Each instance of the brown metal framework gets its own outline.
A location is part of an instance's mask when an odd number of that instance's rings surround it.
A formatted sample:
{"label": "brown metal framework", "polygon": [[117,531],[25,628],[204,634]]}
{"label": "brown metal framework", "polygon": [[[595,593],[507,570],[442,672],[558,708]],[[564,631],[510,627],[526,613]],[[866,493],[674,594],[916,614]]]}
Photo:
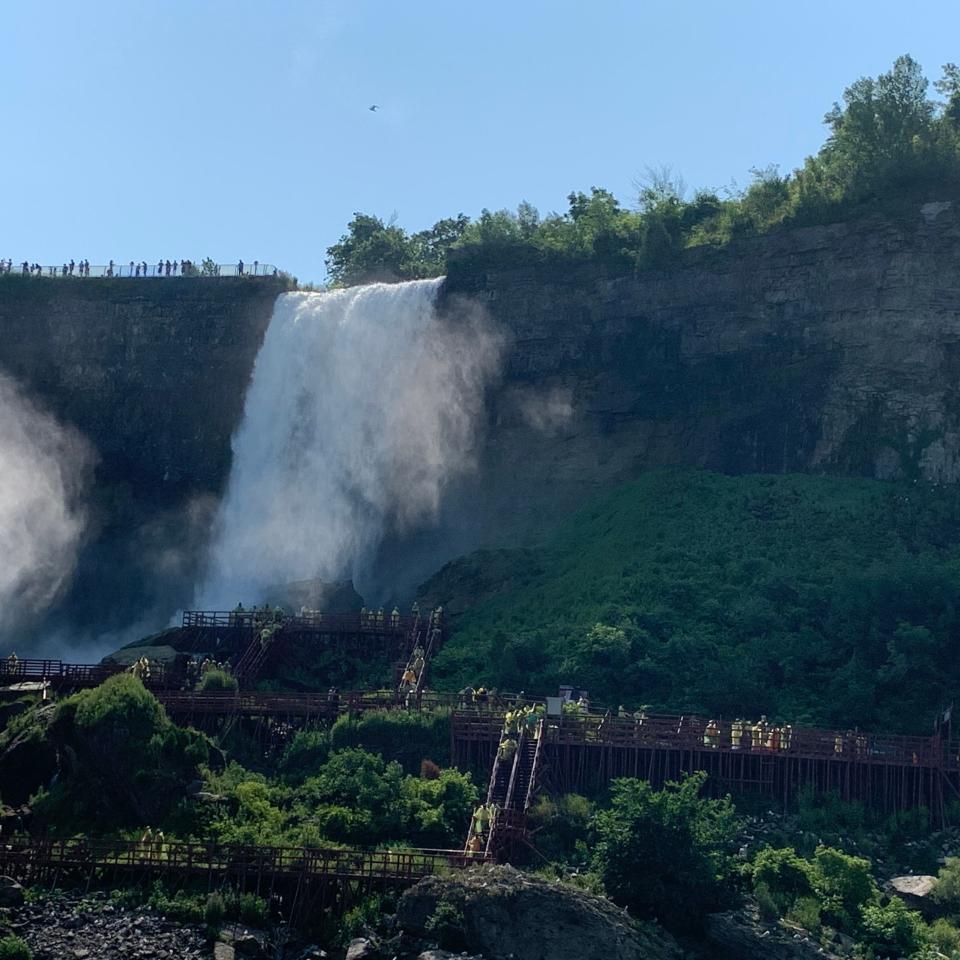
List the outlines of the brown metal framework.
{"label": "brown metal framework", "polygon": [[[934,823],[945,823],[947,796],[960,797],[960,763],[957,744],[936,736],[928,738],[806,728],[792,730],[789,737],[779,741],[751,736],[749,731],[735,739],[736,725],[692,716],[653,716],[639,721],[599,715],[569,715],[545,721],[542,748],[543,785],[556,792],[591,791],[618,777],[639,777],[658,787],[689,772],[708,772],[708,788],[715,792],[758,792],[787,804],[804,786],[820,793],[836,791],[843,799],[859,801],[889,811],[925,807]],[[453,763],[459,766],[490,768],[502,732],[502,716],[468,710],[454,712],[452,728]]]}

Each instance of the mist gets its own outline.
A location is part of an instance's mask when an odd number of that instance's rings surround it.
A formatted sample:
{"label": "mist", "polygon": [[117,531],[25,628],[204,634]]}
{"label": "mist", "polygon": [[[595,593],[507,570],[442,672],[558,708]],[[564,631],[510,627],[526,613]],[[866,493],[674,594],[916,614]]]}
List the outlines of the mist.
{"label": "mist", "polygon": [[198,606],[223,608],[258,600],[267,587],[304,578],[353,579],[361,588],[378,546],[386,536],[414,531],[436,522],[446,486],[474,468],[486,387],[498,375],[501,341],[478,308],[466,305],[438,317],[435,302],[441,279],[397,284],[378,284],[324,293],[290,293],[279,298],[253,373],[242,423],[233,442],[234,456],[230,483],[217,517],[207,576],[195,596]]}
{"label": "mist", "polygon": [[0,374],[0,574],[0,637],[8,642],[15,632],[40,618],[69,587],[87,525],[85,499],[95,458],[91,445],[74,429],[62,424],[32,401],[12,379]]}

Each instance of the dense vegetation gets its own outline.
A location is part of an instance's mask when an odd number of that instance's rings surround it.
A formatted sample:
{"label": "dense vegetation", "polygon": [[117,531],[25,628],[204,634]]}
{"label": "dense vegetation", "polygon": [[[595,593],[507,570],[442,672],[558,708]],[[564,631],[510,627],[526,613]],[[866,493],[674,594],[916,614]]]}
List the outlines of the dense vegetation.
{"label": "dense vegetation", "polygon": [[[655,471],[598,498],[564,523],[537,550],[483,552],[450,564],[423,589],[449,610],[469,606],[433,667],[433,681],[455,688],[469,683],[546,693],[566,682],[589,690],[595,700],[679,712],[771,717],[797,724],[822,724],[930,732],[936,712],[950,702],[960,677],[955,651],[960,623],[960,492],[915,484],[805,476],[723,476],[688,470]],[[486,583],[497,584],[493,594],[484,594]]]}
{"label": "dense vegetation", "polygon": [[[449,713],[369,712],[359,720],[343,716],[329,729],[301,730],[291,738],[282,754],[265,762],[261,748],[258,756],[264,771],[253,771],[229,758],[205,736],[172,723],[154,696],[131,674],[123,674],[64,700],[53,711],[39,704],[12,719],[0,736],[0,747],[19,731],[29,730],[32,750],[46,743],[57,746],[60,759],[55,785],[46,787],[51,771],[39,771],[23,787],[34,792],[31,804],[41,824],[60,836],[78,831],[139,838],[146,827],[163,831],[167,840],[187,839],[260,844],[459,846],[479,794],[469,775],[438,766],[449,754]],[[258,755],[235,731],[228,739],[240,755]]]}
{"label": "dense vegetation", "polygon": [[39,794],[32,803],[37,813],[68,831],[72,829],[135,826],[162,820],[197,775],[201,765],[210,763],[217,754],[206,737],[173,724],[155,698],[131,673],[112,677],[97,688],[81,691],[58,704],[45,737],[56,746],[61,762],[55,785]]}
{"label": "dense vegetation", "polygon": [[567,212],[542,217],[532,205],[522,202],[516,212],[484,210],[474,222],[463,215],[442,220],[429,229],[413,234],[368,214],[356,213],[346,234],[327,251],[327,268],[331,283],[347,285],[376,280],[404,280],[446,273],[451,251],[462,261],[504,265],[555,259],[597,259],[625,269],[663,266],[686,247],[725,242],[765,231],[783,223],[806,224],[830,222],[858,211],[874,210],[913,196],[941,199],[960,187],[960,69],[949,63],[934,87],[945,99],[934,102],[919,65],[910,56],[901,56],[887,73],[855,81],[824,117],[829,134],[821,149],[798,169],[783,176],[773,166],[754,170],[752,183],[742,191],[701,190],[685,200],[683,184],[667,172],[652,173],[639,190],[636,209],[625,208],[609,191],[598,188],[569,194]]}

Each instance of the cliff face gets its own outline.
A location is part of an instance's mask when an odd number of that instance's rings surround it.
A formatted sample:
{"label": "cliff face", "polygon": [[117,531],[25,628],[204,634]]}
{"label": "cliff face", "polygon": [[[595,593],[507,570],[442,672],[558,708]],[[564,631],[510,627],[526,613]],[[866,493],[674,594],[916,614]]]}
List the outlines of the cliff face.
{"label": "cliff face", "polygon": [[479,482],[462,496],[487,507],[480,540],[501,541],[506,530],[535,529],[545,516],[576,504],[585,494],[653,466],[684,464],[731,472],[820,472],[881,478],[914,477],[951,484],[960,478],[960,210],[947,202],[920,206],[912,219],[894,221],[875,218],[830,226],[795,229],[740,243],[722,251],[692,249],[671,269],[619,277],[598,266],[479,270],[467,263],[453,265],[444,292],[452,314],[461,295],[481,301],[507,336],[504,384],[495,396]]}
{"label": "cliff face", "polygon": [[[482,270],[468,262],[452,263],[441,304],[455,319],[463,297],[483,305],[505,336],[503,379],[490,395],[489,417],[475,475],[450,488],[438,528],[384,546],[370,579],[387,594],[414,586],[446,560],[482,545],[511,545],[528,541],[587,496],[657,465],[696,465],[728,472],[811,471],[882,478],[917,477],[950,484],[960,480],[960,208],[928,203],[906,219],[871,218],[823,227],[787,230],[719,250],[689,250],[669,269],[624,276],[597,264]],[[148,633],[173,596],[187,603],[198,551],[208,533],[212,507],[229,474],[231,436],[242,414],[246,386],[281,282],[269,280],[42,280],[0,276],[0,371],[13,375],[43,405],[88,436],[99,452],[92,533],[67,607],[91,624],[129,623],[132,611],[143,610]]]}
{"label": "cliff face", "polygon": [[0,370],[18,380],[34,400],[90,439],[99,456],[93,492],[91,538],[82,555],[69,606],[72,626],[88,622],[99,629],[131,622],[129,618],[189,586],[196,557],[195,546],[205,537],[212,501],[223,489],[229,471],[231,435],[241,416],[250,372],[283,281],[272,279],[40,279],[11,275],[0,279]]}

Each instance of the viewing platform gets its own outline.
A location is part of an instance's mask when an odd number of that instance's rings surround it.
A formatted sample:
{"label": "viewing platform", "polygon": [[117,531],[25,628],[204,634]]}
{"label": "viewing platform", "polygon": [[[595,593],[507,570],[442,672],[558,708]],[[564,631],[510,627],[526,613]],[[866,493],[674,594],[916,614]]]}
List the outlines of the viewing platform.
{"label": "viewing platform", "polygon": [[74,262],[72,269],[69,262],[65,264],[43,265],[28,263],[25,270],[23,261],[13,261],[4,258],[0,263],[0,276],[22,276],[26,278],[75,280],[100,279],[176,279],[261,278],[286,276],[276,265],[253,261],[249,263],[240,261],[229,264],[216,264],[210,261],[195,263],[186,261],[166,261],[146,264],[142,261],[88,266]]}

